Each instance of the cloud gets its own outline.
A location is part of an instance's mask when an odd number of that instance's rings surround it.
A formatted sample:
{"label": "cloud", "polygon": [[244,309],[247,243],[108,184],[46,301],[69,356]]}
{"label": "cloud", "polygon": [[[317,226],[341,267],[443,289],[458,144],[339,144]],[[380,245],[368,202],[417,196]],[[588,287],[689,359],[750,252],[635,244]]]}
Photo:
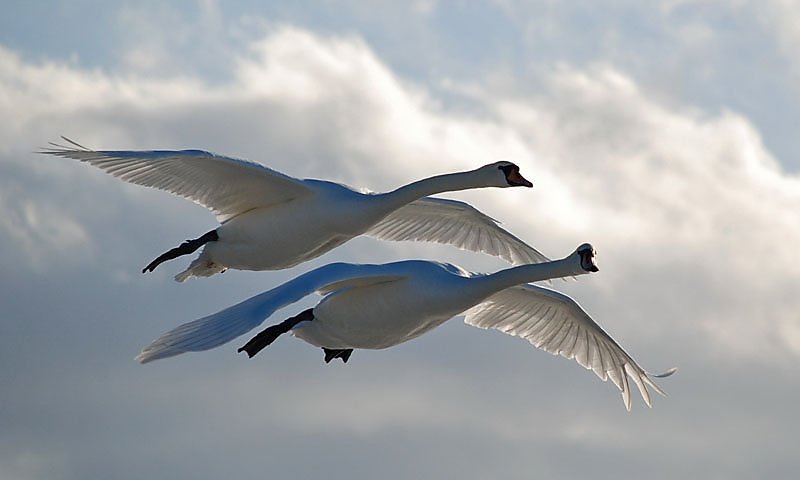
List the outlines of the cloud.
{"label": "cloud", "polygon": [[[649,305],[629,303],[657,324],[704,330],[704,342],[727,355],[738,353],[758,358],[765,349],[797,353],[796,338],[785,333],[795,329],[797,304],[790,294],[800,278],[788,268],[794,254],[791,239],[800,238],[800,219],[794,214],[800,201],[800,178],[785,173],[764,146],[758,132],[746,118],[729,110],[715,116],[687,107],[673,108],[649,97],[631,79],[608,65],[597,65],[588,69],[562,68],[549,75],[547,92],[534,98],[513,96],[498,98],[487,92],[480,99],[496,108],[500,123],[527,140],[537,159],[539,169],[548,172],[549,183],[541,186],[556,227],[581,232],[600,244],[616,273],[605,279],[611,290],[653,300],[640,283],[642,272],[652,272],[648,282],[665,297],[691,301],[691,319],[682,314],[681,326]],[[732,291],[742,292],[742,296],[731,296]],[[704,297],[696,294],[699,285]]]}
{"label": "cloud", "polygon": [[[19,278],[4,280],[3,301],[11,312],[0,336],[0,351],[20,369],[0,368],[1,383],[14,385],[7,401],[26,419],[39,418],[42,406],[29,404],[28,398],[44,398],[51,418],[0,455],[0,471],[35,477],[37,468],[86,473],[100,452],[120,463],[104,470],[152,475],[152,465],[131,458],[162,459],[178,477],[188,468],[164,456],[223,459],[209,477],[241,460],[250,472],[266,450],[277,470],[312,474],[325,471],[324,461],[365,459],[364,472],[388,464],[407,474],[399,460],[384,457],[389,450],[418,460],[415,472],[447,470],[433,452],[469,453],[455,467],[467,474],[494,468],[511,476],[528,476],[532,454],[540,471],[560,473],[566,461],[577,475],[596,473],[593,461],[603,462],[614,475],[654,465],[668,477],[662,447],[700,471],[711,457],[732,473],[753,449],[752,439],[716,436],[728,425],[746,422],[749,431],[768,431],[790,443],[793,434],[774,419],[794,411],[791,367],[800,351],[793,245],[800,239],[798,178],[782,170],[750,119],[731,109],[715,112],[660,98],[612,62],[553,65],[536,72],[539,91],[532,92],[513,78],[502,84],[472,84],[452,79],[448,92],[470,108],[456,109],[438,99],[427,86],[395,74],[365,40],[353,35],[319,35],[298,27],[273,28],[230,60],[230,79],[213,82],[185,74],[153,74],[148,66],[130,65],[121,71],[88,70],[61,61],[30,62],[8,49],[0,49],[0,103],[9,116],[0,128],[1,208],[10,213],[0,224],[0,240],[12,253],[0,258]],[[347,369],[321,365],[319,352],[291,339],[273,345],[264,360],[247,363],[227,348],[141,367],[130,360],[139,348],[165,329],[238,301],[308,268],[268,273],[228,272],[223,277],[176,286],[168,278],[183,265],[178,261],[147,277],[129,276],[160,251],[208,229],[214,218],[201,208],[163,194],[122,183],[84,165],[28,153],[62,132],[94,148],[203,148],[256,160],[294,176],[326,178],[381,191],[424,176],[506,159],[517,161],[535,184],[534,190],[488,190],[448,196],[470,201],[552,256],[565,255],[586,239],[600,250],[601,273],[555,287],[571,293],[646,366],[683,368],[663,386],[673,396],[655,401],[659,416],[640,408],[628,417],[613,389],[566,360],[531,351],[527,344],[451,322],[430,335],[386,352],[356,352]],[[402,255],[465,259],[467,268],[501,266],[480,256],[462,256],[451,249],[360,240],[324,256],[316,264],[338,260],[380,261]],[[84,269],[55,262],[48,276],[34,274],[42,261],[70,254],[86,255]],[[751,384],[779,416],[753,415]],[[108,437],[107,425],[127,441],[124,455]],[[308,448],[321,456],[319,463],[306,462]],[[699,425],[714,433],[697,441]],[[712,449],[698,460],[695,446]],[[587,462],[567,462],[577,451]],[[661,439],[649,439],[650,431],[666,432]],[[27,431],[17,420],[13,432]]]}
{"label": "cloud", "polygon": [[524,78],[529,92],[537,93],[539,77],[563,62],[583,70],[595,63],[607,64],[624,73],[651,96],[676,106],[690,104],[712,114],[727,110],[739,113],[758,128],[771,152],[789,169],[796,172],[800,169],[800,147],[793,141],[792,126],[798,123],[797,71],[793,46],[797,22],[792,22],[796,2],[778,0],[765,2],[672,0],[653,2],[636,2],[621,0],[587,4],[578,3],[528,2],[503,0],[496,4],[505,11],[511,29],[519,30],[519,40],[524,46],[513,62],[500,66],[509,70],[508,76],[518,79]]}
{"label": "cloud", "polygon": [[[187,78],[154,79],[83,71],[65,64],[28,65],[6,49],[0,57],[0,70],[10,86],[5,106],[17,120],[4,129],[9,144],[16,126],[63,121],[64,115],[79,117],[95,131],[90,138],[77,138],[92,145],[109,146],[117,138],[131,139],[134,127],[153,133],[211,111],[225,120],[250,103],[244,117],[254,138],[263,133],[284,149],[295,148],[267,132],[285,116],[295,121],[279,129],[293,142],[323,145],[309,153],[328,156],[324,167],[319,159],[311,164],[318,170],[297,169],[309,175],[337,172],[341,179],[379,189],[429,173],[432,159],[440,171],[501,159],[536,159],[542,190],[552,199],[545,210],[557,235],[576,230],[574,218],[583,221],[585,233],[596,236],[604,226],[615,245],[625,238],[661,242],[658,266],[688,257],[702,262],[704,272],[735,268],[735,278],[753,278],[760,269],[776,273],[791,254],[778,232],[797,238],[798,227],[792,211],[797,202],[798,180],[781,172],[777,163],[765,149],[756,130],[743,116],[729,111],[713,116],[686,107],[672,108],[649,99],[631,79],[607,64],[583,69],[562,67],[545,76],[546,93],[532,98],[507,98],[487,90],[478,99],[484,109],[495,111],[495,118],[471,118],[446,112],[421,89],[395,77],[360,39],[349,37],[322,38],[288,26],[253,44],[250,56],[239,58],[231,85],[212,86]],[[376,161],[405,167],[377,174],[361,165]],[[15,206],[30,221],[43,208]],[[214,118],[210,128],[194,118],[193,123],[221,132],[224,126]],[[40,222],[44,226],[77,232],[79,227]],[[124,110],[127,115],[108,125],[114,111]],[[541,237],[535,224],[526,233],[532,238]],[[253,151],[261,141],[253,138],[244,149]],[[512,205],[522,197],[509,195]]]}
{"label": "cloud", "polygon": [[[489,116],[473,117],[447,112],[422,88],[396,77],[358,37],[321,37],[287,26],[252,44],[249,55],[238,58],[232,83],[212,86],[188,78],[139,78],[84,71],[62,64],[29,65],[7,50],[0,57],[0,70],[12,86],[6,105],[20,119],[4,129],[7,135],[29,123],[49,123],[69,116],[92,128],[92,136],[76,138],[91,145],[113,147],[115,139],[161,138],[188,141],[195,133],[208,132],[216,144],[296,175],[328,177],[380,191],[424,175],[474,166],[501,158],[518,161],[537,178],[537,218],[530,222],[499,214],[515,231],[536,244],[539,238],[564,251],[571,249],[577,234],[601,244],[612,271],[605,281],[615,289],[647,295],[623,277],[638,278],[639,272],[653,271],[666,281],[652,283],[672,298],[695,298],[696,285],[668,280],[694,277],[708,297],[694,299],[694,310],[703,314],[675,326],[695,331],[720,350],[752,354],[767,348],[797,352],[793,312],[799,307],[788,292],[798,277],[784,268],[794,256],[789,238],[800,238],[800,227],[796,215],[800,180],[785,173],[764,147],[757,130],[743,116],[728,110],[714,116],[687,106],[666,105],[650,98],[630,78],[610,65],[597,64],[584,70],[563,65],[543,77],[544,93],[522,97],[480,88],[471,96]],[[54,220],[58,206],[28,204],[5,195],[17,225],[24,219],[26,228],[12,228],[8,220],[3,225],[19,244],[31,245],[19,232],[67,246],[86,239],[86,228],[70,219]],[[489,210],[513,211],[523,208],[523,195],[472,192],[462,195]],[[723,302],[732,288],[748,293],[748,300]],[[765,315],[753,307],[752,299],[769,306],[770,320],[753,321]],[[228,119],[244,127],[238,134],[224,133]],[[288,159],[299,154],[310,161],[301,165]],[[377,165],[403,165],[399,168],[377,169]],[[270,150],[284,156],[271,162]],[[191,124],[193,130],[179,131],[182,124]],[[651,316],[644,304],[640,314]]]}
{"label": "cloud", "polygon": [[[763,57],[768,58],[778,51],[788,65],[793,77],[798,73],[795,52],[800,41],[800,27],[793,20],[800,11],[800,4],[795,0],[769,0],[762,2],[749,2],[738,0],[716,0],[711,2],[692,0],[667,0],[658,2],[658,9],[665,25],[675,26],[674,20],[680,19],[688,29],[680,28],[676,39],[687,49],[696,48],[697,44],[692,42],[699,40],[701,47],[711,39],[714,48],[723,47],[720,40],[724,37],[744,37],[751,45],[756,47],[753,52],[745,52],[746,57],[759,51]],[[749,30],[749,35],[743,35],[744,30]],[[786,66],[774,65],[782,70]],[[768,52],[763,50],[765,46],[770,47]],[[730,38],[724,38],[727,42],[732,43]],[[713,59],[716,63],[722,59]]]}
{"label": "cloud", "polygon": [[[797,76],[800,72],[795,52],[800,44],[800,26],[793,20],[800,12],[800,3],[795,0],[770,0],[762,2],[750,2],[736,1],[730,2],[718,1],[716,5],[726,11],[732,16],[756,20],[754,24],[758,26],[762,34],[772,41],[771,49],[779,52],[786,63],[791,74],[791,83],[796,83]],[[702,5],[704,2],[688,2]]]}
{"label": "cloud", "polygon": [[[27,258],[31,267],[37,270],[44,270],[46,263],[58,258],[70,257],[72,251],[88,248],[89,238],[83,227],[56,206],[4,188],[0,193],[0,208],[4,213],[0,223],[0,229],[10,236],[11,243],[19,248],[12,254],[21,255]],[[7,252],[3,255],[5,263],[10,264],[14,261]],[[10,198],[13,194],[17,198]]]}

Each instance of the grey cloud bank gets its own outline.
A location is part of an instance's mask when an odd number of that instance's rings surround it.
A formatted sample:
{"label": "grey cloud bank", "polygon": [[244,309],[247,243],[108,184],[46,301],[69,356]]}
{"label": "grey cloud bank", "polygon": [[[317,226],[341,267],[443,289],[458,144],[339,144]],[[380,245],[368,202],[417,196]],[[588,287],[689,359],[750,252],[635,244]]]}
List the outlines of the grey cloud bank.
{"label": "grey cloud bank", "polygon": [[[763,130],[740,109],[708,110],[689,101],[664,100],[623,64],[605,58],[591,65],[542,66],[535,74],[536,92],[519,88],[519,80],[491,82],[466,77],[435,85],[397,74],[370,41],[353,34],[324,35],[299,27],[273,27],[226,61],[233,66],[226,81],[209,81],[198,75],[154,75],[149,67],[125,72],[95,70],[60,61],[33,61],[5,46],[0,51],[0,103],[7,119],[0,127],[0,224],[3,315],[0,334],[0,476],[17,479],[182,477],[215,478],[234,473],[292,478],[333,477],[481,476],[568,478],[590,474],[604,479],[639,474],[665,479],[688,475],[718,478],[786,477],[798,468],[792,446],[799,390],[793,370],[800,350],[795,245],[800,238],[800,183],[764,145]],[[357,240],[310,264],[285,272],[235,272],[178,286],[169,279],[184,266],[175,260],[148,277],[137,273],[152,256],[215,223],[209,212],[163,193],[128,185],[77,163],[30,154],[62,133],[95,148],[202,148],[251,159],[296,176],[327,178],[380,191],[419,177],[504,159],[518,162],[536,187],[526,192],[481,191],[451,196],[469,201],[553,257],[588,239],[600,250],[600,274],[561,286],[651,371],[677,365],[680,373],[660,383],[670,395],[626,415],[614,388],[570,362],[535,351],[523,341],[470,328],[455,319],[427,337],[388,351],[360,352],[345,367],[324,365],[317,351],[291,338],[282,339],[251,362],[235,355],[235,344],[142,367],[131,360],[138,350],[163,331],[236,302],[319,264],[340,260],[369,262],[418,257],[451,260],[475,271],[500,268],[493,260],[444,248]]]}

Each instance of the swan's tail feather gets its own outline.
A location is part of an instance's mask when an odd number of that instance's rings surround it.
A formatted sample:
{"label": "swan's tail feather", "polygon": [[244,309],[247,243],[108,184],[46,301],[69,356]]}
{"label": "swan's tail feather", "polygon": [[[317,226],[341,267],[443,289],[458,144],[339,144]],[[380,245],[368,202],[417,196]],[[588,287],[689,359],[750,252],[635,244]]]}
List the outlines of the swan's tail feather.
{"label": "swan's tail feather", "polygon": [[189,279],[189,278],[193,276],[192,272],[191,271],[191,267],[190,267],[185,270],[179,273],[174,276],[175,281],[182,283]]}
{"label": "swan's tail feather", "polygon": [[227,268],[224,266],[208,261],[202,253],[199,257],[193,260],[187,269],[175,275],[174,279],[178,282],[183,282],[192,277],[207,277],[224,272]]}

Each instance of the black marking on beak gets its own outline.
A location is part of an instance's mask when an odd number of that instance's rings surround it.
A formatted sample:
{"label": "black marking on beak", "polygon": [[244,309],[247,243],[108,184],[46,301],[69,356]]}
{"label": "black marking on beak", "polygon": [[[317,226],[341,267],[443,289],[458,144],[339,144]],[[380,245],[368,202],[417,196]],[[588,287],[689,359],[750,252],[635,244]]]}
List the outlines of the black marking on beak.
{"label": "black marking on beak", "polygon": [[506,180],[510,186],[524,186],[529,188],[533,186],[533,184],[522,176],[519,172],[519,167],[513,164],[509,164],[503,166],[497,167],[505,173]]}
{"label": "black marking on beak", "polygon": [[595,251],[590,247],[588,247],[579,251],[581,267],[584,271],[591,272],[598,272],[599,270],[595,262]]}

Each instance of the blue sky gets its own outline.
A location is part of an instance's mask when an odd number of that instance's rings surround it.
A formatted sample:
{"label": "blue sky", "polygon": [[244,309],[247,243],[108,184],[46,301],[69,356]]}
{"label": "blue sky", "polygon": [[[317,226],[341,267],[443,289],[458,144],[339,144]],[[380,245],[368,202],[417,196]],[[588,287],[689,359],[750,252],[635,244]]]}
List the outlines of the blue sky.
{"label": "blue sky", "polygon": [[[162,478],[213,478],[233,474],[299,478],[419,477],[520,478],[628,477],[646,471],[654,478],[699,477],[722,478],[787,477],[798,468],[794,447],[798,388],[794,370],[800,350],[795,246],[800,238],[800,162],[793,127],[800,119],[798,2],[779,1],[427,2],[409,2],[53,2],[15,2],[5,6],[0,22],[0,209],[0,269],[0,386],[0,477],[12,479]],[[575,297],[644,367],[656,372],[677,365],[680,373],[659,383],[671,395],[626,413],[615,389],[571,362],[536,351],[524,342],[452,321],[428,335],[391,350],[356,353],[347,365],[323,365],[319,352],[292,338],[282,339],[252,361],[235,354],[235,345],[141,366],[132,360],[141,348],[169,328],[228,306],[318,265],[334,261],[375,262],[417,257],[451,261],[471,270],[491,271],[505,266],[494,259],[441,247],[358,239],[306,265],[280,272],[233,272],[180,285],[170,280],[187,262],[179,259],[144,277],[137,272],[154,256],[215,226],[210,212],[164,193],[127,185],[77,162],[31,154],[61,134],[98,149],[200,148],[254,160],[297,177],[329,179],[381,191],[423,177],[504,159],[516,161],[536,188],[469,192],[449,196],[468,201],[553,258],[588,240],[599,249],[600,273],[555,287]],[[311,304],[310,300],[275,317],[290,316]]]}

